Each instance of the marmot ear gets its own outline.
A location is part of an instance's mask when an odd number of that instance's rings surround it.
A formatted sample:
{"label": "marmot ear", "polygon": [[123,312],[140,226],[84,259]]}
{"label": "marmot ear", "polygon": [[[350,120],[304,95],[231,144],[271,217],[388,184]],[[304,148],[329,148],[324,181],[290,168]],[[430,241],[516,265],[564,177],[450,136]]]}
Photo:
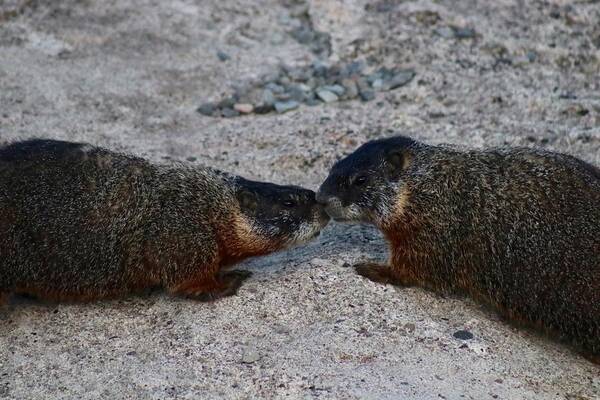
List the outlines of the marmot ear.
{"label": "marmot ear", "polygon": [[237,193],[237,198],[241,208],[254,211],[258,207],[258,202],[256,196],[253,192],[243,189]]}
{"label": "marmot ear", "polygon": [[407,149],[391,149],[386,152],[385,156],[385,160],[387,164],[387,172],[391,175],[397,175],[408,167],[411,161],[411,157]]}

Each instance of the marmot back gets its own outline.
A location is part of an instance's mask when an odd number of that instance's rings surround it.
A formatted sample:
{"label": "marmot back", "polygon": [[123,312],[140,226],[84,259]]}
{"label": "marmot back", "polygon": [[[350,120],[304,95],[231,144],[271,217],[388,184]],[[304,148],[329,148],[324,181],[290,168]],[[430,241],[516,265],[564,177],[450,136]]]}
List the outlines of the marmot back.
{"label": "marmot back", "polygon": [[364,264],[357,267],[357,272],[377,281],[421,286],[440,291],[461,291],[495,306],[511,319],[540,327],[580,346],[593,356],[600,356],[600,171],[595,167],[568,155],[523,148],[503,148],[484,150],[462,150],[446,146],[430,146],[400,137],[367,143],[345,159],[336,164],[317,195],[334,219],[371,222],[381,229],[392,246],[390,266]]}
{"label": "marmot back", "polygon": [[233,294],[250,273],[237,271],[224,272],[224,268],[248,257],[267,253],[313,238],[327,222],[321,207],[316,203],[313,192],[302,188],[250,181],[209,168],[197,167],[155,165],[143,159],[84,144],[50,140],[30,140],[0,147],[0,294],[25,293],[55,300],[86,300],[116,296],[159,285],[174,293],[206,300]]}

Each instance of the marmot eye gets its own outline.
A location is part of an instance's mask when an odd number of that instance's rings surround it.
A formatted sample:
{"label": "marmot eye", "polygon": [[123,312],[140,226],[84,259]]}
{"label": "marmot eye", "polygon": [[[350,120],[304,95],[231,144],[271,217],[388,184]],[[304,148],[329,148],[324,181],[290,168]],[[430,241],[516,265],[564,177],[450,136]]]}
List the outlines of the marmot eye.
{"label": "marmot eye", "polygon": [[291,200],[284,200],[283,203],[284,206],[290,208],[295,207],[297,203],[295,201]]}
{"label": "marmot eye", "polygon": [[361,175],[356,178],[353,183],[358,186],[362,185],[363,184],[367,181],[367,177],[363,175]]}

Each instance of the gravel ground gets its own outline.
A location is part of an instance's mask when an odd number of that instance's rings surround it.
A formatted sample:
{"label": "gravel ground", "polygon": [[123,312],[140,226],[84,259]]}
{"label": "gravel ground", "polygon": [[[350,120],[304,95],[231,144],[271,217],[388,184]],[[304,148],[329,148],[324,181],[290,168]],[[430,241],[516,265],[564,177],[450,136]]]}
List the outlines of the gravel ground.
{"label": "gravel ground", "polygon": [[[431,143],[450,142],[478,147],[503,144],[534,145],[570,153],[600,165],[600,2],[592,0],[509,1],[289,0],[62,1],[0,0],[0,140],[5,141],[33,136],[85,141],[146,156],[156,161],[178,160],[209,164],[247,177],[316,188],[334,160],[368,139],[400,132]],[[0,399],[174,398],[473,399],[600,399],[600,370],[565,347],[530,332],[510,327],[494,314],[465,299],[443,297],[421,290],[377,285],[356,276],[348,266],[358,260],[387,257],[381,234],[367,226],[330,224],[319,239],[303,247],[247,262],[244,267],[256,272],[236,297],[204,305],[161,294],[83,305],[51,305],[18,298],[0,312]],[[282,66],[316,71],[319,65],[335,68],[363,62],[363,79],[382,69],[414,71],[415,78],[393,90],[385,86],[366,95],[337,95],[326,105],[319,96],[312,106],[304,103],[264,114],[250,113],[248,105],[208,116],[196,111],[201,104],[218,102],[277,79]]]}

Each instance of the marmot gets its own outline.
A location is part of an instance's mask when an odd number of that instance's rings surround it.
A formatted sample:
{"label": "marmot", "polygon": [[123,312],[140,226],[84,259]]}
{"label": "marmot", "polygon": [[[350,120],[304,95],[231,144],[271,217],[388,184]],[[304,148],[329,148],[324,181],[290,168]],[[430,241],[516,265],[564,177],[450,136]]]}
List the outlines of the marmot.
{"label": "marmot", "polygon": [[365,222],[376,225],[383,233],[392,248],[389,266],[363,262],[356,266],[357,273],[377,282],[407,286],[416,285],[437,291],[462,292],[494,306],[510,319],[539,327],[577,345],[588,357],[598,361],[600,354],[600,169],[571,156],[536,149],[507,147],[482,150],[461,150],[448,145],[431,146],[403,136],[368,142],[335,164],[317,194],[317,200],[325,205],[329,215],[337,221]]}
{"label": "marmot", "polygon": [[228,271],[224,269],[248,257],[262,255],[309,240],[318,235],[329,219],[322,206],[316,202],[314,192],[304,188],[252,181],[209,168],[180,165],[159,165],[140,158],[81,143],[52,140],[33,139],[0,147],[0,297],[5,298],[13,292],[55,301],[81,301],[113,297],[154,287],[163,287],[170,293],[205,301],[234,294],[250,273],[246,271]]}

